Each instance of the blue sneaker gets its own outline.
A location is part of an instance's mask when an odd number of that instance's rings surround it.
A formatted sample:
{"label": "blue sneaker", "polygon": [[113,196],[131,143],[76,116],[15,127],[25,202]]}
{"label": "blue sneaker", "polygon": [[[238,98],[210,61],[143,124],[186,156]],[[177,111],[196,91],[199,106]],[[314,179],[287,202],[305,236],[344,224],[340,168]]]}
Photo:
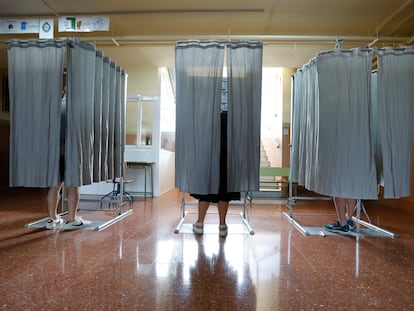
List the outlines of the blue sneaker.
{"label": "blue sneaker", "polygon": [[351,232],[349,225],[347,224],[343,226],[340,225],[339,221],[336,222],[332,224],[329,224],[324,226],[326,230],[332,232],[341,234],[345,235],[349,235]]}
{"label": "blue sneaker", "polygon": [[325,223],[324,228],[328,230],[332,230],[340,228],[341,226],[339,222],[340,221],[337,221],[331,224],[326,224]]}
{"label": "blue sneaker", "polygon": [[353,220],[349,219],[347,221],[347,225],[348,225],[350,230],[353,231],[355,228],[355,224]]}

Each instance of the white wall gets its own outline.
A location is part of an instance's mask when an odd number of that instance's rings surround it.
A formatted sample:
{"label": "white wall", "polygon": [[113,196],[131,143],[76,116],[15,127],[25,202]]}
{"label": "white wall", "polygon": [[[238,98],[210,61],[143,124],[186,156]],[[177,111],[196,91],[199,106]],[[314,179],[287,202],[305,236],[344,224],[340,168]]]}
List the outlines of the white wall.
{"label": "white wall", "polygon": [[[163,150],[159,151],[159,157],[157,160],[157,151],[153,148],[138,149],[134,148],[127,148],[125,152],[125,161],[148,162],[156,162],[153,166],[153,172],[154,196],[157,197],[167,192],[175,187],[175,153],[173,152]],[[129,192],[144,192],[145,188],[145,174],[144,169],[132,168],[127,168],[125,174],[125,179],[132,179],[134,181],[125,185],[125,190]],[[112,183],[102,182],[81,187],[81,195],[86,196],[102,196],[112,191]],[[147,191],[151,191],[150,169],[147,169],[146,183],[147,185]]]}
{"label": "white wall", "polygon": [[[158,175],[158,163],[159,161],[156,148],[144,146],[140,148],[130,146],[126,146],[124,157],[126,162],[153,162],[153,183],[154,187],[153,191],[155,196],[159,196]],[[147,192],[151,192],[151,171],[147,167],[146,178],[144,169],[140,168],[126,168],[124,178],[133,180],[134,181],[125,185],[125,190],[129,192],[144,192],[145,188],[145,178],[146,180],[146,188]],[[106,194],[112,190],[112,183],[101,182],[99,183],[95,183],[81,187],[81,195],[97,195],[101,196]]]}
{"label": "white wall", "polygon": [[160,150],[159,177],[159,194],[161,195],[167,192],[175,187],[175,154],[176,153],[164,150]]}

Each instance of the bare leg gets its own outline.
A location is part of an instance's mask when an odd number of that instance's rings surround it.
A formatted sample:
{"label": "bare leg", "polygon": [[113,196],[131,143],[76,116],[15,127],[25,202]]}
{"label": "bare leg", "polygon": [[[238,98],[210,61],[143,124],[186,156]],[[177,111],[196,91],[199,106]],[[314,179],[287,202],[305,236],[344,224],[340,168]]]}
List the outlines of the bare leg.
{"label": "bare leg", "polygon": [[352,220],[352,217],[356,203],[356,199],[344,199],[346,200],[347,212],[347,218],[350,220]]}
{"label": "bare leg", "polygon": [[226,223],[226,217],[228,209],[229,203],[230,202],[224,201],[219,201],[218,204],[218,209],[219,215],[220,225],[225,225]]}
{"label": "bare leg", "polygon": [[60,192],[62,187],[62,183],[60,183],[59,186],[55,187],[51,187],[48,189],[47,198],[47,202],[49,217],[54,220],[57,220],[57,209],[59,204],[60,196]]}
{"label": "bare leg", "polygon": [[199,200],[198,205],[198,218],[197,222],[200,223],[204,223],[205,218],[207,213],[208,207],[209,209],[210,202],[206,201],[203,201]]}
{"label": "bare leg", "polygon": [[343,226],[347,224],[347,219],[346,214],[347,210],[346,205],[346,199],[342,198],[336,198],[335,196],[334,201],[334,203],[336,210],[339,222],[340,222],[341,226]]}
{"label": "bare leg", "polygon": [[80,191],[79,187],[68,187],[66,188],[67,200],[68,213],[69,217],[67,220],[72,221],[76,220],[78,204],[79,204],[80,196]]}

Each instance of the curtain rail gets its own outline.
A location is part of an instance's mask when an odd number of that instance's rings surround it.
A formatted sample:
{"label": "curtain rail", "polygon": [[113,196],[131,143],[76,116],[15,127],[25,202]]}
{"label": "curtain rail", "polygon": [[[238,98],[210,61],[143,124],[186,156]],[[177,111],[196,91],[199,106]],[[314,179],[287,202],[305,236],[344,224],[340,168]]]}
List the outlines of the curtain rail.
{"label": "curtain rail", "polygon": [[193,35],[149,36],[123,36],[101,37],[89,37],[84,39],[98,41],[112,41],[114,39],[118,42],[123,42],[127,43],[131,41],[136,42],[144,42],[148,41],[165,42],[163,43],[188,40],[258,40],[266,42],[316,42],[314,41],[329,42],[336,41],[337,39],[341,39],[345,42],[371,42],[378,37],[378,41],[387,42],[406,42],[412,38],[410,37],[399,37],[385,36],[381,37],[371,36],[332,36],[314,35],[310,36],[306,35],[217,35],[211,34],[213,35]]}
{"label": "curtain rail", "polygon": [[[377,39],[381,42],[400,43],[405,43],[413,41],[413,37],[405,36],[394,37],[390,36],[377,37],[375,36],[342,36],[304,35],[213,35],[174,35],[137,36],[82,36],[81,39],[88,41],[92,41],[98,44],[107,44],[114,45],[114,40],[120,45],[136,45],[149,44],[156,45],[171,44],[177,41],[194,40],[219,40],[217,41],[248,40],[261,41],[265,44],[280,43],[323,43],[334,42],[340,38],[345,44],[350,43],[363,42],[369,43]],[[5,42],[11,38],[0,39],[0,42]],[[64,39],[64,37],[55,39]]]}

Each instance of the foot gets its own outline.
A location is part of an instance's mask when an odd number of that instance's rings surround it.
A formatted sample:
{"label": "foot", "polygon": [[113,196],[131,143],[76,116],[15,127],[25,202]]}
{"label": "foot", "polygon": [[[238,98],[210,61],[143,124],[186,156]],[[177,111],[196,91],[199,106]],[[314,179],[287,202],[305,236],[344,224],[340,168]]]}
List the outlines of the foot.
{"label": "foot", "polygon": [[336,221],[330,224],[325,224],[323,227],[327,230],[331,230],[336,229],[342,226],[340,225],[339,221]]}
{"label": "foot", "polygon": [[202,235],[203,233],[203,223],[197,222],[193,224],[193,231],[194,233]]}
{"label": "foot", "polygon": [[52,219],[51,218],[47,220],[46,225],[46,229],[52,230],[50,229],[55,229],[57,225],[62,224],[63,224],[63,220],[59,217],[61,216],[57,216],[57,219],[56,220]]}
{"label": "foot", "polygon": [[67,220],[64,225],[63,228],[67,230],[79,229],[82,228],[87,227],[91,225],[91,221],[89,221],[85,220],[80,217],[78,217],[73,221]]}
{"label": "foot", "polygon": [[226,237],[228,233],[228,227],[225,223],[224,225],[219,225],[219,236],[222,237]]}
{"label": "foot", "polygon": [[355,228],[355,224],[353,220],[349,219],[347,221],[347,225],[348,225],[351,231],[353,231]]}
{"label": "foot", "polygon": [[336,221],[335,223],[329,224],[324,225],[324,228],[328,231],[345,235],[349,235],[351,232],[351,230],[348,224],[347,224],[343,226],[340,225],[339,221]]}

